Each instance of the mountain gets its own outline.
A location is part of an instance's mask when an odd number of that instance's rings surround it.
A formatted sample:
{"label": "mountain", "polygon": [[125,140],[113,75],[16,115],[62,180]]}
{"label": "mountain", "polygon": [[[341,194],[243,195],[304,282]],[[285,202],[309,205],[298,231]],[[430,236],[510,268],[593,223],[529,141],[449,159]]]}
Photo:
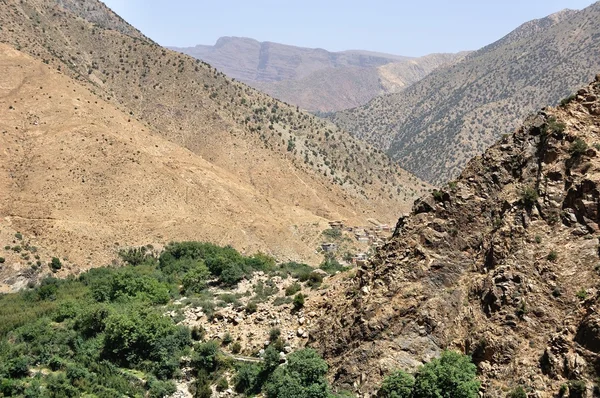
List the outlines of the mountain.
{"label": "mountain", "polygon": [[[59,256],[67,256],[82,268],[110,257],[118,246],[130,245],[153,238],[153,243],[167,243],[170,239],[195,238],[233,245],[243,251],[263,250],[280,258],[316,262],[314,239],[330,219],[346,219],[350,224],[363,225],[369,217],[385,222],[430,186],[394,165],[385,154],[363,143],[333,125],[269,97],[192,58],[157,46],[97,1],[37,0],[25,2],[5,0],[0,8],[0,42],[37,60],[35,67],[28,58],[22,66],[12,64],[9,48],[4,50],[6,69],[20,71],[1,74],[4,90],[0,115],[5,133],[3,148],[11,148],[11,158],[2,158],[2,177],[10,194],[2,197],[0,220],[10,219],[10,230],[35,237]],[[40,92],[21,91],[30,80],[39,82]],[[42,80],[61,79],[50,88]],[[108,158],[107,150],[120,150]]]}
{"label": "mountain", "polygon": [[457,176],[469,159],[480,153],[502,135],[511,132],[523,117],[546,104],[555,104],[589,80],[600,68],[600,3],[596,3],[581,11],[566,10],[542,19],[526,23],[500,40],[469,55],[459,63],[438,69],[400,93],[379,97],[364,106],[337,113],[332,117],[335,123],[390,154],[402,166],[429,182],[440,184]]}
{"label": "mountain", "polygon": [[589,396],[575,390],[574,379],[591,390],[597,381],[600,349],[600,318],[596,310],[599,298],[600,171],[600,73],[595,82],[577,92],[570,102],[557,108],[548,108],[528,118],[516,132],[503,138],[482,155],[471,160],[459,178],[444,189],[435,191],[416,202],[410,214],[399,218],[393,238],[378,251],[374,259],[357,270],[354,278],[331,290],[321,299],[319,313],[326,314],[311,328],[311,343],[323,352],[331,366],[331,379],[341,388],[372,394],[383,378],[396,369],[412,370],[448,348],[471,355],[478,369],[484,397],[506,397],[509,391],[522,387],[530,396],[545,397],[564,396],[564,385],[570,385],[572,396]]}
{"label": "mountain", "polygon": [[[73,80],[38,61],[5,45],[0,45],[0,105],[4,111],[0,123],[2,156],[0,160],[0,187],[3,193],[0,201],[2,242],[25,246],[13,237],[18,233],[27,237],[28,245],[38,247],[44,263],[50,260],[43,252],[54,252],[69,260],[59,276],[111,262],[115,250],[125,247],[168,242],[176,239],[226,242],[251,253],[267,249],[281,258],[316,259],[313,245],[300,239],[318,236],[327,225],[326,220],[301,207],[280,202],[252,187],[240,179],[189,151],[166,140],[113,105],[102,100]],[[0,288],[23,287],[23,282],[31,273],[30,264],[11,249],[1,254],[11,266],[0,269]]]}
{"label": "mountain", "polygon": [[422,78],[441,65],[449,64],[463,57],[466,54],[433,54],[419,58],[414,58],[356,50],[337,52],[331,52],[321,49],[311,49],[269,42],[259,42],[250,38],[222,37],[212,46],[201,45],[187,48],[172,47],[172,49],[192,56],[208,63],[229,76],[244,82],[278,99],[311,111],[327,112],[345,109],[361,105],[378,95],[399,91]]}

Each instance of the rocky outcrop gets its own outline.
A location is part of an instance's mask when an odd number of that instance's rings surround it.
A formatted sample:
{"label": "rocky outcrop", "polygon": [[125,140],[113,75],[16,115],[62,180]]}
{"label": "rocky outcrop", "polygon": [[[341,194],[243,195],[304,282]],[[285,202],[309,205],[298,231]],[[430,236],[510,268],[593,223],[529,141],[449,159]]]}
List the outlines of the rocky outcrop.
{"label": "rocky outcrop", "polygon": [[353,389],[365,397],[374,393],[382,378],[398,367],[409,371],[448,347],[471,355],[479,368],[483,396],[504,397],[508,389],[521,385],[538,397],[556,396],[561,384],[573,379],[585,380],[591,389],[599,365],[600,317],[596,316],[599,254],[600,164],[597,149],[600,144],[600,119],[597,110],[600,105],[600,79],[599,75],[595,82],[578,92],[569,103],[557,108],[547,108],[526,120],[522,127],[471,161],[460,177],[445,188],[417,201],[411,214],[400,219],[393,237],[368,264],[359,269],[351,285],[329,296],[320,306],[327,314],[310,333],[311,343],[322,351],[332,366],[332,379],[336,386]]}

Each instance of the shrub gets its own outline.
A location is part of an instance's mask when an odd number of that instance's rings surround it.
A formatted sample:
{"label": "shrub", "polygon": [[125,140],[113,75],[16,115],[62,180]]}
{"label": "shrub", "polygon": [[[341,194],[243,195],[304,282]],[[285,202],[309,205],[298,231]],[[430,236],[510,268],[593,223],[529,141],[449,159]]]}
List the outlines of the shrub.
{"label": "shrub", "polygon": [[547,256],[547,260],[552,262],[556,261],[558,257],[558,253],[554,250],[551,250]]}
{"label": "shrub", "polygon": [[225,346],[227,346],[233,342],[233,338],[229,332],[226,332],[226,333],[223,338],[222,343]]}
{"label": "shrub", "polygon": [[403,371],[398,371],[384,379],[382,385],[377,394],[378,397],[387,398],[410,398],[415,381],[413,376]]}
{"label": "shrub", "polygon": [[271,398],[304,397],[321,398],[325,398],[329,396],[328,387],[325,377],[328,367],[326,362],[312,349],[303,349],[293,353],[288,356],[288,362],[287,366],[278,367],[265,384],[264,389],[266,397]]}
{"label": "shrub", "polygon": [[27,376],[29,371],[29,365],[31,361],[30,357],[23,356],[19,356],[9,361],[7,368],[8,373],[11,378],[22,378]]}
{"label": "shrub", "polygon": [[568,389],[568,388],[567,384],[562,384],[559,389],[559,397],[563,397],[566,393]]}
{"label": "shrub", "polygon": [[206,330],[201,326],[194,326],[191,331],[191,336],[193,340],[198,341],[199,341],[203,340],[206,334]]}
{"label": "shrub", "polygon": [[571,96],[562,99],[560,103],[561,106],[564,107],[574,100],[576,99],[576,95],[569,95]]}
{"label": "shrub", "polygon": [[579,156],[583,154],[587,151],[588,147],[587,143],[583,140],[579,138],[578,138],[572,142],[569,148],[569,152],[574,156]]}
{"label": "shrub", "polygon": [[238,341],[235,341],[231,347],[231,351],[233,354],[237,354],[240,353],[242,346],[241,348],[241,343]]}
{"label": "shrub", "polygon": [[562,122],[558,122],[555,117],[550,117],[544,127],[545,132],[550,134],[555,133],[562,133],[566,129],[566,125]]}
{"label": "shrub", "polygon": [[286,287],[285,291],[285,295],[287,296],[291,296],[295,294],[300,291],[301,291],[301,285],[298,283],[296,282]]}
{"label": "shrub", "polygon": [[50,268],[51,268],[54,273],[62,268],[62,264],[59,258],[55,257],[53,257],[50,264]]}
{"label": "shrub", "polygon": [[299,310],[303,308],[304,306],[305,301],[304,296],[302,293],[298,293],[295,297],[294,295],[293,305],[295,310]]}
{"label": "shrub", "polygon": [[216,386],[216,390],[220,392],[227,390],[229,388],[229,384],[227,380],[223,377],[222,377],[217,381]]}
{"label": "shrub", "polygon": [[581,398],[585,396],[586,394],[586,384],[584,381],[580,380],[571,380],[568,382],[569,390],[569,398]]}
{"label": "shrub", "polygon": [[210,277],[210,272],[204,262],[200,261],[193,265],[185,275],[182,280],[182,284],[185,292],[189,292],[198,293],[206,288],[208,281]]}
{"label": "shrub", "polygon": [[525,205],[525,206],[530,207],[532,207],[536,202],[538,198],[538,194],[535,188],[531,187],[526,187],[524,188],[523,188],[520,194],[521,199]]}
{"label": "shrub", "polygon": [[518,386],[507,394],[507,398],[527,398],[527,394],[523,387],[519,386]]}
{"label": "shrub", "polygon": [[261,371],[258,365],[254,364],[247,363],[242,365],[239,369],[234,379],[235,386],[235,390],[239,393],[244,393],[247,395],[258,393],[260,390],[260,386],[257,386],[260,372]]}
{"label": "shrub", "polygon": [[302,282],[308,280],[310,274],[313,270],[311,267],[305,264],[293,262],[289,262],[280,265],[275,273],[283,278],[290,276]]}
{"label": "shrub", "polygon": [[251,302],[248,302],[245,308],[245,311],[249,314],[255,313],[257,310],[257,303],[253,301],[249,301]]}
{"label": "shrub", "polygon": [[199,369],[205,370],[206,372],[210,373],[216,370],[218,366],[218,355],[220,351],[217,343],[211,340],[205,343],[200,343],[195,347],[194,354],[192,358],[192,362],[195,367]]}
{"label": "shrub", "polygon": [[148,388],[149,386],[148,396],[151,398],[161,398],[173,395],[177,390],[175,384],[171,381],[164,381],[158,380],[154,378],[150,378],[148,381]]}
{"label": "shrub", "polygon": [[336,228],[331,228],[333,229],[327,229],[322,232],[322,235],[328,238],[333,239],[337,239],[341,238],[342,234],[341,230]]}
{"label": "shrub", "polygon": [[278,328],[274,328],[270,330],[269,335],[269,341],[272,342],[276,341],[281,335],[281,330]]}
{"label": "shrub", "polygon": [[5,258],[4,257],[0,257],[0,264],[5,263]]}
{"label": "shrub", "polygon": [[[348,269],[344,267],[337,261],[337,260],[334,256],[330,255],[327,255],[323,263],[322,262],[319,268],[329,274],[334,274],[339,271],[344,271]],[[311,276],[312,278],[312,273]]]}
{"label": "shrub", "polygon": [[134,266],[140,265],[146,263],[151,263],[155,261],[155,259],[152,254],[147,252],[147,247],[143,246],[138,248],[131,248],[124,250],[120,250],[118,253],[122,260],[131,265]]}
{"label": "shrub", "polygon": [[415,375],[415,382],[413,390],[413,398],[426,398],[430,397],[451,398],[474,398],[478,396],[480,384],[476,377],[476,367],[471,361],[470,357],[451,351],[444,351],[440,358],[435,359],[421,367]]}
{"label": "shrub", "polygon": [[582,288],[576,294],[577,298],[581,300],[585,300],[587,298],[588,294],[586,290]]}

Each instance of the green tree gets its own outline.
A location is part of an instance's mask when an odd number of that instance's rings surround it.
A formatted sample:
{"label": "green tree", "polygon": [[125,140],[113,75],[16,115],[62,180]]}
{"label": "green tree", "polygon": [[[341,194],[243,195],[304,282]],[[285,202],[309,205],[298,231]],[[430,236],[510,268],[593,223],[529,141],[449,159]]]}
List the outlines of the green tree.
{"label": "green tree", "polygon": [[381,387],[378,392],[377,396],[384,398],[410,398],[411,396],[415,381],[413,376],[403,371],[398,371],[384,379]]}
{"label": "green tree", "polygon": [[311,349],[302,349],[289,355],[287,365],[278,367],[265,384],[264,391],[268,398],[287,398],[300,397],[325,398],[329,396],[328,385],[325,378],[328,368],[327,363],[321,358],[317,352]]}
{"label": "green tree", "polygon": [[208,281],[210,277],[210,272],[204,262],[200,261],[186,273],[182,280],[182,283],[184,291],[198,293],[205,289]]}
{"label": "green tree", "polygon": [[303,308],[305,300],[304,301],[304,296],[302,293],[298,293],[295,297],[294,295],[293,304],[295,310],[299,310]]}
{"label": "green tree", "polygon": [[480,386],[480,382],[476,379],[476,367],[472,362],[470,357],[453,351],[444,351],[440,358],[436,358],[419,369],[415,375],[415,383],[413,389],[413,398],[428,398],[432,397],[441,398],[473,398],[477,397]]}

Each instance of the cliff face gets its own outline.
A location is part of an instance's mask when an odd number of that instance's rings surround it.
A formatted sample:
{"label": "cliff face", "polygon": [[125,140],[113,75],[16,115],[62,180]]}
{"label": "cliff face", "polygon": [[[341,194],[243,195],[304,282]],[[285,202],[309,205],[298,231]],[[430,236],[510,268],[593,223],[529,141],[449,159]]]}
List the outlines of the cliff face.
{"label": "cliff face", "polygon": [[366,395],[374,393],[382,378],[395,369],[411,369],[449,347],[471,355],[479,370],[486,396],[505,397],[507,389],[522,386],[541,397],[557,395],[561,384],[573,379],[586,380],[590,392],[600,366],[600,316],[596,312],[599,276],[600,166],[600,78],[598,74],[595,82],[578,92],[571,102],[557,108],[547,108],[526,120],[523,126],[471,161],[460,177],[445,188],[415,202],[412,213],[399,219],[393,239],[380,250],[373,261],[358,270],[355,278],[323,298],[321,310],[328,315],[313,330],[311,343],[325,354],[333,368],[333,380],[338,386],[357,390]]}

